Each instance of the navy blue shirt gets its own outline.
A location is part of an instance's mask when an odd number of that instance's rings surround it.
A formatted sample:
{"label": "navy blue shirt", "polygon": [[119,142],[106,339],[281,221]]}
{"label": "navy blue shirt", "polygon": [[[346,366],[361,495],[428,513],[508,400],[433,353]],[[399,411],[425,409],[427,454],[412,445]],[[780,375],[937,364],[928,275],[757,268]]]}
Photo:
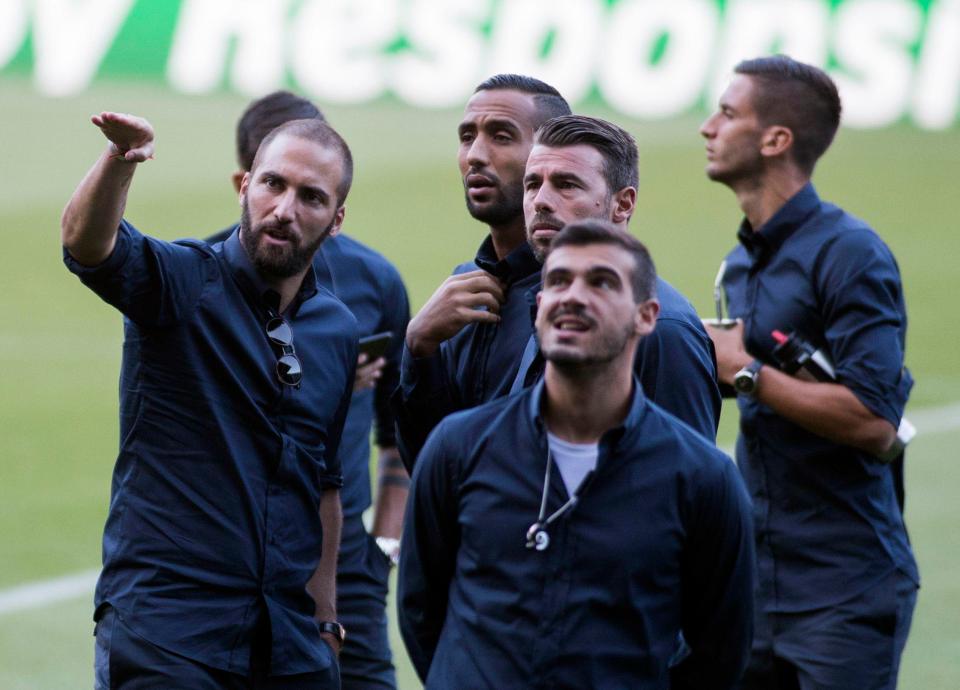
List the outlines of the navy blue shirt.
{"label": "navy blue shirt", "polygon": [[[634,371],[647,398],[689,425],[711,442],[715,442],[721,408],[721,395],[717,382],[715,353],[713,345],[692,305],[681,293],[659,276],[656,287],[660,310],[654,331],[640,341],[634,361]],[[542,376],[545,362],[540,353],[535,332],[531,332],[515,383],[514,390],[530,385]]]}
{"label": "navy blue shirt", "polygon": [[304,588],[319,563],[323,538],[318,509],[322,490],[341,486],[337,449],[350,398],[356,359],[357,324],[345,306],[317,283],[311,270],[284,316],[291,326],[304,377],[299,389],[281,384],[276,376],[277,353],[265,334],[265,325],[278,306],[280,296],[262,283],[235,235],[215,248],[199,241],[164,242],[146,237],[123,221],[111,257],[96,267],[82,267],[65,252],[65,264],[93,291],[124,314],[125,341],[120,381],[120,450],[114,470],[110,506],[103,542],[103,569],[96,591],[97,609],[109,603],[132,630],[156,645],[213,667],[245,675],[249,670],[251,635],[260,618],[268,618],[272,634],[271,669],[274,674],[294,674],[323,669],[335,662],[314,621],[315,604]]}
{"label": "navy blue shirt", "polygon": [[[390,399],[399,382],[399,370],[405,333],[410,314],[407,292],[397,269],[382,255],[345,234],[341,233],[325,240],[316,253],[313,264],[318,283],[331,292],[346,305],[357,320],[361,337],[389,331],[394,335],[385,355],[387,361],[374,388],[354,393],[347,416],[339,449],[339,460],[343,473],[343,486],[340,492],[343,513],[346,519],[362,514],[372,503],[370,476],[370,429],[375,420],[374,437],[377,447],[396,447],[395,421]],[[207,239],[211,244],[224,239],[237,230],[236,226]]]}
{"label": "navy blue shirt", "polygon": [[[543,382],[518,393],[446,418],[433,432],[417,463],[405,521],[399,580],[399,621],[411,659],[427,688],[733,688],[745,665],[752,637],[753,591],[753,539],[748,498],[733,462],[690,428],[645,399],[637,384],[625,422],[602,437],[596,469],[580,492],[579,502],[549,526],[550,547],[542,551],[525,548],[525,535],[539,513],[549,446],[540,412]],[[553,466],[546,514],[556,510],[569,498],[557,467]],[[693,651],[679,666],[669,669],[680,630]]]}
{"label": "navy blue shirt", "polygon": [[[897,428],[913,381],[904,364],[906,316],[899,270],[890,250],[866,224],[819,198],[809,183],[755,233],[745,220],[739,231],[740,245],[729,254],[724,283],[731,316],[745,320],[745,347],[755,357],[774,366],[772,330],[797,333],[822,351],[834,362],[838,382],[849,388],[868,409]],[[737,460],[754,503],[761,601],[768,611],[795,612],[831,606],[862,592],[898,568],[917,582],[918,574],[897,500],[893,472],[863,451],[829,441],[798,426],[755,399],[739,397],[741,433],[737,445]]]}
{"label": "navy blue shirt", "polygon": [[430,431],[449,413],[473,407],[508,393],[515,378],[530,331],[530,305],[528,291],[540,283],[540,265],[526,241],[502,260],[498,260],[489,235],[479,249],[474,262],[457,266],[454,275],[481,268],[500,279],[506,286],[504,303],[500,306],[500,323],[472,323],[443,343],[435,354],[429,357],[414,358],[404,346],[400,385],[394,397],[399,446],[407,467],[411,468]]}

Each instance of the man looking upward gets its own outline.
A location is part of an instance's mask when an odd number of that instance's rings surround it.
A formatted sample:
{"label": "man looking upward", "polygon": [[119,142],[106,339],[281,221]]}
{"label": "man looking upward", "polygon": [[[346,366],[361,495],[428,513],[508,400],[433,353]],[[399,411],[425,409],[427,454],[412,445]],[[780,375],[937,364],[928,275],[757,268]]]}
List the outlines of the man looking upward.
{"label": "man looking upward", "polygon": [[144,236],[122,217],[136,167],[153,156],[154,132],[143,118],[106,112],[92,118],[108,140],[107,148],[80,184],[64,211],[61,234],[66,265],[93,291],[124,314],[125,340],[120,386],[121,439],[103,545],[103,570],[96,590],[96,687],[339,688],[335,569],[340,527],[338,444],[350,400],[356,359],[357,321],[339,301],[317,284],[311,262],[318,246],[341,228],[352,175],[352,158],[346,143],[325,122],[293,120],[265,138],[240,188],[241,231],[213,249],[201,241],[164,242]]}
{"label": "man looking upward", "polygon": [[550,118],[571,112],[568,104],[552,86],[527,76],[501,73],[481,83],[468,102],[458,129],[459,144],[458,161],[469,214],[487,225],[489,233],[481,245],[474,261],[457,267],[411,321],[406,336],[400,386],[394,398],[401,450],[409,468],[431,429],[447,414],[499,397],[509,391],[529,333],[531,304],[527,291],[538,283],[540,266],[525,240],[522,200],[523,171],[536,128]]}
{"label": "man looking upward", "polygon": [[[399,600],[401,631],[413,662],[426,688],[630,688],[710,690],[734,688],[748,656],[752,621],[753,541],[748,500],[734,464],[698,433],[647,400],[633,373],[636,344],[654,330],[658,308],[655,271],[647,250],[634,238],[604,222],[573,222],[557,235],[544,265],[536,328],[547,363],[542,381],[521,392],[445,418],[431,435],[415,468],[401,554]],[[688,657],[675,664],[680,631],[691,648]]]}
{"label": "man looking upward", "polygon": [[[720,380],[737,388],[741,418],[736,457],[753,500],[759,579],[755,643],[743,688],[775,688],[884,690],[894,688],[915,602],[918,574],[897,500],[895,473],[879,460],[892,445],[913,380],[904,366],[906,315],[898,266],[888,247],[864,222],[821,200],[810,181],[816,163],[829,146],[839,125],[841,102],[835,85],[824,71],[780,55],[741,62],[716,111],[699,130],[706,140],[708,178],[731,187],[745,216],[738,233],[739,245],[729,254],[723,283],[731,315],[740,321],[733,329],[708,328],[716,346]],[[777,335],[806,340],[833,362],[834,380],[802,380],[778,369]]]}
{"label": "man looking upward", "polygon": [[[313,267],[319,283],[341,300],[357,319],[361,337],[390,331],[393,335],[385,357],[370,360],[364,353],[359,354],[356,381],[339,451],[339,459],[343,472],[343,486],[340,493],[343,512],[343,527],[337,566],[337,612],[347,633],[339,659],[343,690],[396,688],[387,627],[386,604],[390,568],[398,556],[399,540],[409,480],[396,448],[394,419],[389,400],[399,380],[399,365],[409,312],[406,289],[396,268],[381,255],[342,232],[326,240],[314,254]],[[320,110],[311,102],[288,91],[276,91],[249,104],[238,122],[236,136],[239,169],[231,176],[238,191],[244,175],[249,172],[259,143],[271,130],[291,120],[307,118],[326,121]],[[374,420],[379,469],[378,485],[371,532],[366,531],[361,515],[371,506],[370,475],[370,429]],[[207,239],[210,244],[225,240],[238,229],[235,225]]]}
{"label": "man looking upward", "polygon": [[[535,255],[542,261],[554,236],[567,224],[587,218],[602,219],[625,234],[635,210],[638,184],[638,150],[633,138],[621,128],[604,120],[583,116],[571,115],[551,119],[537,130],[524,175],[524,208],[528,241]],[[656,288],[660,306],[656,329],[639,343],[634,369],[647,398],[688,424],[712,443],[715,439],[721,404],[711,343],[693,307],[683,295],[659,276]],[[544,358],[536,355],[536,335],[531,335],[517,379],[517,384],[528,385],[542,372]]]}

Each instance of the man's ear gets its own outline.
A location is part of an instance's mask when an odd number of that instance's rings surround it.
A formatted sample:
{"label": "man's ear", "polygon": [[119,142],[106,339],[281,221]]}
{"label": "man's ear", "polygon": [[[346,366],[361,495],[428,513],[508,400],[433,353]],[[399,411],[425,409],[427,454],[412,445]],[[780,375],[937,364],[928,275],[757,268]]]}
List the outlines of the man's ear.
{"label": "man's ear", "polygon": [[331,227],[328,237],[333,237],[339,234],[341,230],[346,211],[345,206],[342,205],[337,209],[333,225]]}
{"label": "man's ear", "polygon": [[660,305],[657,299],[653,298],[644,301],[638,304],[635,313],[635,333],[641,337],[645,337],[654,331],[657,319],[660,309]]}
{"label": "man's ear", "polygon": [[763,131],[761,142],[761,155],[772,157],[778,156],[783,154],[792,146],[794,137],[792,131],[787,127],[779,125],[774,125],[767,128]]}
{"label": "man's ear", "polygon": [[231,181],[236,192],[239,194],[241,187],[242,182],[246,171],[240,170],[236,170],[231,176]]}
{"label": "man's ear", "polygon": [[239,202],[242,207],[244,201],[249,184],[250,178],[250,172],[242,173],[238,187]]}
{"label": "man's ear", "polygon": [[633,187],[626,187],[613,194],[613,206],[611,214],[611,221],[615,224],[622,224],[627,222],[632,216],[635,209],[637,196],[637,189]]}

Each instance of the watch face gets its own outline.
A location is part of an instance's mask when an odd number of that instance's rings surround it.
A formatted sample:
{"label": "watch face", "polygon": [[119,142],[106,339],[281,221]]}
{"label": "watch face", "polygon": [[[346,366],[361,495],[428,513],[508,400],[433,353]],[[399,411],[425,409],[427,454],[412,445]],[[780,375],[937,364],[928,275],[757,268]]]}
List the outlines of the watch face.
{"label": "watch face", "polygon": [[755,389],[756,383],[755,376],[752,372],[746,371],[741,371],[736,375],[733,384],[734,388],[737,392],[747,394],[752,393]]}

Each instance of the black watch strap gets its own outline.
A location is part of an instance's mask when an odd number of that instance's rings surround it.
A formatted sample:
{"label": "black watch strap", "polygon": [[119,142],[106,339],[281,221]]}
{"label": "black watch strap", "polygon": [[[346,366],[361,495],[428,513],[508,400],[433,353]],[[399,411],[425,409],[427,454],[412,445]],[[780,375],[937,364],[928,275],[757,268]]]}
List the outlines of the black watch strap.
{"label": "black watch strap", "polygon": [[755,359],[736,374],[732,385],[738,394],[751,397],[755,396],[758,382],[759,372],[764,364],[760,359]]}
{"label": "black watch strap", "polygon": [[333,635],[338,640],[341,645],[344,643],[346,636],[346,630],[339,622],[323,621],[318,623],[319,631],[322,633],[327,633]]}

